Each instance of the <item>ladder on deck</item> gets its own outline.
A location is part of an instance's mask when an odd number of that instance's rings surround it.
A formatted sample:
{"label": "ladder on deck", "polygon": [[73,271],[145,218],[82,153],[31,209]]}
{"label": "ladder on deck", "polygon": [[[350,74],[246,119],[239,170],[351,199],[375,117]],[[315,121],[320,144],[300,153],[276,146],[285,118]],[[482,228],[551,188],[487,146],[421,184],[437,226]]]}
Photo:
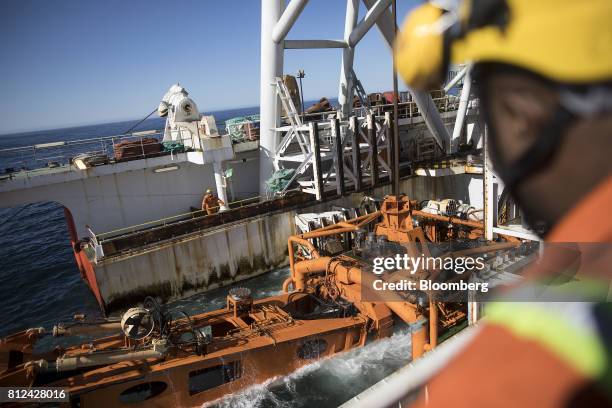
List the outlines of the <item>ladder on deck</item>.
{"label": "ladder on deck", "polygon": [[292,127],[297,127],[302,126],[302,119],[298,112],[292,99],[288,89],[285,83],[281,77],[275,77],[275,83],[277,92],[281,100],[282,105],[286,113],[290,123]]}
{"label": "ladder on deck", "polygon": [[[281,191],[274,192],[282,197],[293,182],[297,183],[304,192],[315,195],[321,201],[326,191],[334,190],[341,195],[345,188],[345,173],[348,177],[346,184],[353,184],[357,190],[362,186],[362,174],[376,172],[368,176],[372,186],[378,185],[378,171],[390,174],[390,167],[381,157],[379,147],[388,150],[389,146],[379,145],[379,141],[385,140],[385,127],[390,122],[387,118],[383,123],[378,123],[370,111],[360,120],[354,116],[341,123],[339,118],[332,117],[315,122],[311,121],[305,124],[302,117],[298,112],[287,86],[281,77],[276,77],[273,83],[286,115],[285,119],[287,124],[274,129],[281,134],[274,158],[275,170],[290,169],[295,170]],[[369,110],[371,106],[362,85],[352,70],[352,78],[355,90],[362,104],[362,108]],[[368,158],[362,161],[361,156],[367,152]],[[344,162],[350,157],[352,167]],[[342,132],[343,127],[346,131]]]}
{"label": "ladder on deck", "polygon": [[371,109],[370,103],[366,93],[362,85],[362,84],[357,77],[355,72],[352,68],[351,73],[353,84],[354,90],[358,97],[362,106],[363,107],[369,109],[367,110]]}
{"label": "ladder on deck", "polygon": [[[313,160],[313,153],[308,129],[303,124],[302,118],[296,108],[292,98],[286,85],[281,77],[275,77],[274,84],[278,96],[287,115],[290,130],[286,132],[278,147],[275,156],[275,167],[277,171],[285,167],[287,162],[300,163],[298,167],[294,168],[295,172],[284,188],[279,192],[282,196],[291,183],[306,172],[311,167]],[[299,151],[293,151],[288,147],[296,142],[299,147]]]}

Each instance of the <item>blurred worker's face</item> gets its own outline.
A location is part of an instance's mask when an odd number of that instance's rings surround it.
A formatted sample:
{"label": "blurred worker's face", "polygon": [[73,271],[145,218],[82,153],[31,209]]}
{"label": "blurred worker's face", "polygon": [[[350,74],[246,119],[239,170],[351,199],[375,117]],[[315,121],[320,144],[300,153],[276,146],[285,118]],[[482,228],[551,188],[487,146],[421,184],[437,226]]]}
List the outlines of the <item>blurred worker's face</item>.
{"label": "blurred worker's face", "polygon": [[[579,118],[564,129],[564,135],[553,159],[541,168],[522,179],[514,189],[513,194],[526,219],[536,231],[544,232],[558,221],[604,178],[612,173],[612,161],[608,157],[612,147],[612,114],[588,119]],[[534,76],[508,70],[482,69],[479,80],[480,91],[489,126],[489,148],[496,151],[492,155],[494,168],[511,166],[542,134],[542,130],[551,120],[558,105],[558,94],[553,85]]]}
{"label": "blurred worker's face", "polygon": [[540,130],[552,117],[557,101],[556,92],[546,85],[533,78],[510,73],[501,72],[487,76],[485,82],[487,97],[487,108],[490,121],[491,141],[497,150],[496,159],[504,162],[495,164],[511,165],[532,145],[540,135]]}

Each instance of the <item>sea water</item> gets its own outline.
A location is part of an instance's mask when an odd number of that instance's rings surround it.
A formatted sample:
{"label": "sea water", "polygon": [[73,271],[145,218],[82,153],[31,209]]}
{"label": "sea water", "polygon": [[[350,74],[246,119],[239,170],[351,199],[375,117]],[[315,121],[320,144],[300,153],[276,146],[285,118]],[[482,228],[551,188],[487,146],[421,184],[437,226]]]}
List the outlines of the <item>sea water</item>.
{"label": "sea water", "polygon": [[[62,206],[57,203],[37,202],[10,208],[0,208],[0,336],[32,327],[44,327],[49,331],[55,323],[70,321],[75,313],[84,313],[91,319],[101,318],[97,302],[79,274],[72,252]],[[335,407],[391,373],[409,361],[410,353],[410,337],[406,326],[399,326],[392,337],[370,343],[363,347],[306,365],[288,376],[274,379],[251,387],[211,404],[220,407]],[[0,149],[36,144],[115,135],[127,131],[134,122],[116,123],[0,136]],[[189,315],[225,307],[228,288],[220,288],[166,305],[173,312],[183,311]],[[236,284],[250,288],[255,297],[265,297],[277,294],[289,272],[286,267]],[[257,108],[242,109],[214,112],[218,122],[234,117],[257,113]],[[153,118],[144,122],[135,131],[163,128],[163,119]],[[42,344],[50,346],[55,342],[62,344],[63,340],[47,338]],[[0,172],[5,168],[0,157]]]}

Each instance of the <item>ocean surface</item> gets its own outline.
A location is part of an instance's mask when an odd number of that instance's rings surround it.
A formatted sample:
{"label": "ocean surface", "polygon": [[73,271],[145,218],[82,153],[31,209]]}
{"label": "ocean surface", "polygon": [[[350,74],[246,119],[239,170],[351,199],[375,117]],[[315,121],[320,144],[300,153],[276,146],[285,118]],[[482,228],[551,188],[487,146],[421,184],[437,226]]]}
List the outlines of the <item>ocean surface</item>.
{"label": "ocean surface", "polygon": [[[26,328],[42,326],[49,330],[58,322],[71,320],[74,313],[84,313],[90,318],[101,317],[97,302],[81,278],[73,257],[62,207],[58,203],[38,202],[5,209],[0,201],[0,337]],[[399,327],[391,338],[369,344],[365,347],[305,366],[287,377],[279,378],[257,385],[213,404],[222,407],[335,407],[410,361],[410,337],[406,327]],[[0,136],[0,149],[60,141],[65,141],[123,134],[138,121],[123,122]],[[182,310],[190,314],[224,307],[228,287],[216,290],[174,302],[167,307],[175,311]],[[258,297],[270,296],[278,293],[289,271],[285,268],[239,283],[252,289],[253,294]],[[258,113],[258,107],[214,112],[218,125],[230,118]],[[152,118],[142,123],[135,131],[164,128],[164,119]],[[65,341],[48,338],[41,340],[41,347],[48,348]],[[0,159],[0,174],[9,165]]]}
{"label": "ocean surface", "polygon": [[[93,317],[99,316],[98,305],[88,288],[82,280],[74,259],[62,206],[51,202],[37,202],[5,209],[0,201],[0,336],[27,328],[42,326],[50,328],[59,321],[69,319],[78,311]],[[0,135],[0,150],[60,141],[70,141],[123,134],[132,128],[139,120],[5,135]],[[253,107],[206,113],[214,115],[219,126],[230,118],[258,113],[259,107]],[[151,116],[132,131],[157,130],[164,128],[165,119]],[[0,175],[9,167],[17,168],[13,156],[0,154]]]}

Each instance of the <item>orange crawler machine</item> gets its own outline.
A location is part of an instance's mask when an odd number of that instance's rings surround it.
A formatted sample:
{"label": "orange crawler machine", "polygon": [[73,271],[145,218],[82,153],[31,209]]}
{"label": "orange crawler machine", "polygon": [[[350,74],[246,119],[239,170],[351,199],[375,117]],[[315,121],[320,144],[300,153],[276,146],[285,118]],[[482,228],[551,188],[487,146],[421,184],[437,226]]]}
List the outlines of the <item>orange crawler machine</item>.
{"label": "orange crawler machine", "polygon": [[[465,304],[435,302],[432,294],[402,297],[399,293],[377,301],[367,289],[375,277],[368,269],[368,252],[378,250],[367,243],[375,236],[384,237],[383,241],[397,245],[393,250],[411,250],[410,244],[419,243],[421,251],[429,250],[425,231],[413,221],[418,216],[422,225],[434,225],[462,220],[440,219],[414,210],[415,203],[404,197],[385,199],[381,211],[289,238],[290,278],[282,285],[285,293],[254,301],[246,288],[230,289],[225,308],[191,316],[173,316],[149,297],[142,306],[128,310],[120,321],[88,322],[81,320],[69,326],[55,326],[53,335],[87,335],[92,339],[78,345],[54,350],[40,354],[34,351],[34,343],[45,334],[44,329],[31,329],[0,339],[0,386],[44,386],[63,387],[69,392],[70,400],[63,405],[77,407],[98,407],[119,406],[142,407],[193,406],[211,401],[274,377],[287,374],[311,361],[364,345],[369,335],[375,338],[391,336],[395,317],[413,325],[412,341],[413,359],[437,344],[439,331],[447,330],[465,319]],[[478,235],[482,225],[470,222],[463,233]],[[397,270],[390,279],[416,278]],[[503,243],[487,246],[481,251],[498,250]],[[366,227],[373,230],[367,240],[363,240]],[[436,272],[419,270],[417,277]]]}
{"label": "orange crawler machine", "polygon": [[[437,302],[435,292],[420,292],[405,296],[399,293],[387,291],[382,295],[373,290],[373,282],[381,277],[372,274],[372,255],[382,255],[381,248],[387,246],[386,242],[395,243],[390,255],[403,252],[412,257],[430,256],[429,243],[458,238],[473,239],[483,236],[483,225],[479,222],[432,214],[417,209],[417,203],[404,196],[386,198],[378,211],[346,222],[342,222],[289,238],[288,247],[291,275],[283,284],[283,290],[287,293],[292,286],[296,292],[312,293],[328,301],[346,301],[356,307],[363,316],[367,317],[369,330],[375,332],[377,337],[385,337],[391,335],[394,316],[411,325],[412,329],[412,357],[416,358],[437,345],[439,330],[446,331],[466,319],[466,304],[459,302]],[[407,280],[415,282],[427,278],[432,279],[440,275],[440,270],[421,270],[411,272],[399,270],[384,278],[389,281]],[[517,246],[518,241],[508,237],[506,242],[449,253],[448,256],[468,256],[501,250]],[[366,228],[372,229],[364,244],[363,239],[367,232]],[[429,327],[423,323],[429,320]]]}
{"label": "orange crawler machine", "polygon": [[70,400],[64,406],[81,407],[186,407],[199,406],[273,377],[286,375],[303,365],[336,353],[365,345],[367,319],[350,310],[342,311],[323,308],[315,298],[305,293],[284,294],[254,301],[246,288],[235,288],[230,291],[226,308],[171,321],[170,317],[150,300],[141,308],[130,309],[115,327],[81,324],[67,328],[71,334],[93,333],[97,327],[101,333],[113,328],[115,333],[72,347],[38,355],[32,354],[32,346],[43,331],[32,330],[5,338],[0,345],[0,386],[43,387],[63,387],[69,392]]}

